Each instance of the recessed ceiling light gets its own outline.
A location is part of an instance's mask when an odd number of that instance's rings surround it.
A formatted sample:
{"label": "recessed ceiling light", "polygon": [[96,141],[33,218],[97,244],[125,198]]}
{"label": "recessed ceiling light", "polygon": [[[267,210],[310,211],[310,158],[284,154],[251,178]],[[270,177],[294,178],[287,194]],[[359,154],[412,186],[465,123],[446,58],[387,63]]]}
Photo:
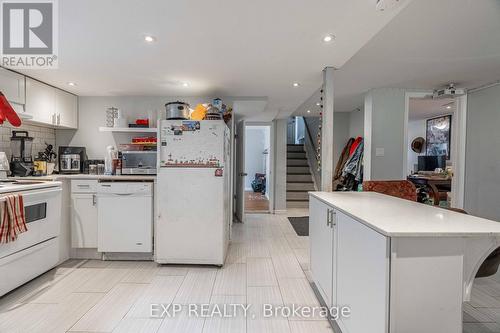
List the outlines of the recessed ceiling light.
{"label": "recessed ceiling light", "polygon": [[183,82],[182,85],[183,87],[187,87],[190,85],[186,82]]}
{"label": "recessed ceiling light", "polygon": [[66,83],[70,86],[76,86],[76,83],[72,82],[71,82]]}
{"label": "recessed ceiling light", "polygon": [[298,87],[301,85],[297,82],[295,82],[291,85],[293,85],[293,87]]}
{"label": "recessed ceiling light", "polygon": [[311,113],[311,111],[309,110],[307,110],[307,113]]}
{"label": "recessed ceiling light", "polygon": [[316,106],[320,106],[322,104],[318,102],[317,104],[316,102]]}
{"label": "recessed ceiling light", "polygon": [[151,43],[155,41],[156,39],[155,37],[150,35],[146,35],[144,38],[145,41],[149,43]]}
{"label": "recessed ceiling light", "polygon": [[445,107],[447,108],[445,109],[449,109],[453,108],[449,105]]}
{"label": "recessed ceiling light", "polygon": [[335,38],[336,37],[332,34],[329,34],[323,37],[323,42],[328,43],[332,42]]}

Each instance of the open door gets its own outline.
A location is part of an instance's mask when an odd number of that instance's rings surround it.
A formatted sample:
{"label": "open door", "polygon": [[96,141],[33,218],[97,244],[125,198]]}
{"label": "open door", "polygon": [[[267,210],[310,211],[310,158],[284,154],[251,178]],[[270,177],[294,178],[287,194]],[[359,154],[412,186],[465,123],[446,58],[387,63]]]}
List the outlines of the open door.
{"label": "open door", "polygon": [[237,219],[241,222],[245,222],[245,179],[246,175],[245,168],[245,122],[242,120],[237,123],[236,130],[236,170],[235,178],[236,176],[235,203],[235,214]]}

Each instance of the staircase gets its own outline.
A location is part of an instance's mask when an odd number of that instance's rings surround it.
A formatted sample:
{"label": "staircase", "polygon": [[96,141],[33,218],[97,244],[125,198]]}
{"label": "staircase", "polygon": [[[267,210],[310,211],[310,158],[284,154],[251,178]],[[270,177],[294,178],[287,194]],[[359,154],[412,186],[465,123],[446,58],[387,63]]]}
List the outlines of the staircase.
{"label": "staircase", "polygon": [[287,208],[307,208],[309,205],[309,198],[308,191],[314,191],[315,189],[313,180],[304,148],[302,144],[295,145],[290,143],[287,147],[287,178],[286,191]]}

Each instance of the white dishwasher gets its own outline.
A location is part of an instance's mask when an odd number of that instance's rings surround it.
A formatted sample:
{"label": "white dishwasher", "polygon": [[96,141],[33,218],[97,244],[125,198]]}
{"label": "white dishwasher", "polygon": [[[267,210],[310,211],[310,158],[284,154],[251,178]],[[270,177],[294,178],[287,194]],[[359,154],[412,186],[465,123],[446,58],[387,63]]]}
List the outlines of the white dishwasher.
{"label": "white dishwasher", "polygon": [[98,252],[152,252],[153,196],[153,184],[144,182],[100,182],[97,187],[98,225]]}

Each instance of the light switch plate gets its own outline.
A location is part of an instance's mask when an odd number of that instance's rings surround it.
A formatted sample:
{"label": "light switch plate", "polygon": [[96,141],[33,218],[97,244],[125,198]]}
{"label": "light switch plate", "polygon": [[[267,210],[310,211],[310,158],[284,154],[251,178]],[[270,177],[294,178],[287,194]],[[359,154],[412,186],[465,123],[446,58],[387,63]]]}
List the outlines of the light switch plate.
{"label": "light switch plate", "polygon": [[381,157],[385,155],[385,149],[383,148],[376,148],[376,152],[375,153],[377,157]]}

